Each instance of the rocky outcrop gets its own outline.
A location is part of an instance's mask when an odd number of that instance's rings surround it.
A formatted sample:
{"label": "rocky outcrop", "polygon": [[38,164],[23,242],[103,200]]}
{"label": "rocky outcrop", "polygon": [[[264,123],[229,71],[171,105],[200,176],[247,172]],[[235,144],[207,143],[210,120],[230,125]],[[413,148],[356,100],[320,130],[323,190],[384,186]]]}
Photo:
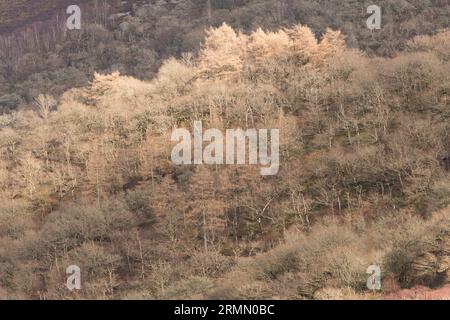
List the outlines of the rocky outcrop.
{"label": "rocky outcrop", "polygon": [[412,284],[436,286],[442,285],[450,282],[450,237],[446,236],[436,239],[434,243],[430,244],[431,249],[418,257],[413,261],[407,273],[408,282]]}

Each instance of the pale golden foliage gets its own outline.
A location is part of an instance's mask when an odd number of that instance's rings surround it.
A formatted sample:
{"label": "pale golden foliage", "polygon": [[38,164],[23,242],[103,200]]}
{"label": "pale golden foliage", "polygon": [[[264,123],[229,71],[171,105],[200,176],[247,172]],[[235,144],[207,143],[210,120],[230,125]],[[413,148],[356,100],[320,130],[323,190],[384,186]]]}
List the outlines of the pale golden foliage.
{"label": "pale golden foliage", "polygon": [[291,39],[291,50],[296,59],[302,63],[306,63],[310,60],[312,56],[316,54],[318,49],[318,45],[317,40],[311,29],[306,26],[301,25],[297,25],[291,28],[285,29],[285,31]]}
{"label": "pale golden foliage", "polygon": [[199,68],[201,72],[215,76],[222,76],[241,70],[242,66],[242,52],[246,38],[237,34],[231,27],[224,23],[220,28],[212,28],[207,31],[207,35],[203,46],[200,53],[200,59]]}
{"label": "pale golden foliage", "polygon": [[314,60],[315,63],[320,66],[327,66],[332,62],[334,58],[343,52],[346,48],[345,41],[343,36],[340,31],[335,31],[331,29],[327,28],[327,29],[320,42],[318,46],[318,52]]}
{"label": "pale golden foliage", "polygon": [[154,88],[154,95],[165,100],[169,100],[174,98],[185,93],[189,88],[192,81],[194,77],[194,68],[190,65],[174,58],[170,58],[164,62],[159,71],[156,79],[153,83],[155,87]]}
{"label": "pale golden foliage", "polygon": [[97,104],[100,98],[111,90],[113,86],[113,84],[118,78],[121,74],[119,72],[115,72],[109,75],[104,75],[97,73],[94,74],[94,78],[91,84],[86,93],[86,99],[88,103],[93,105]]}
{"label": "pale golden foliage", "polygon": [[259,28],[248,37],[247,52],[247,58],[250,62],[257,63],[263,62],[265,60],[271,58],[275,58],[285,56],[287,55],[287,52],[291,44],[288,36],[285,31],[281,30],[277,32],[265,32],[260,28]]}
{"label": "pale golden foliage", "polygon": [[110,112],[124,115],[144,109],[147,105],[150,91],[152,87],[151,84],[144,82],[132,77],[123,76],[118,72],[114,72],[111,74],[104,75],[96,73],[90,86],[85,93],[85,97],[88,104],[91,104]]}

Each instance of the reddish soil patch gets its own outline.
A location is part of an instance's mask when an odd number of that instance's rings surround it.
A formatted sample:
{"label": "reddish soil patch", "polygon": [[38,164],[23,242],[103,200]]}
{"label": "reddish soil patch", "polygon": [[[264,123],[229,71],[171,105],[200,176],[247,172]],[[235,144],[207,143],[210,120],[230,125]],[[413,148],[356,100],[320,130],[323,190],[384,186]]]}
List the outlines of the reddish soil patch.
{"label": "reddish soil patch", "polygon": [[417,286],[410,289],[404,289],[390,294],[384,297],[384,299],[389,300],[450,300],[450,284],[440,288],[436,289],[432,289],[422,286]]}

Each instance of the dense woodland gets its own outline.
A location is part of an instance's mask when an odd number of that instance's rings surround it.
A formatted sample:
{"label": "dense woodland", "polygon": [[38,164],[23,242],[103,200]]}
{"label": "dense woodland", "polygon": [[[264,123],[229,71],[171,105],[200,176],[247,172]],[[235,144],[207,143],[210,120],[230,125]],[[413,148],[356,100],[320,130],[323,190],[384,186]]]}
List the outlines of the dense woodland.
{"label": "dense woodland", "polygon": [[[248,33],[260,28],[275,31],[283,27],[290,27],[299,23],[307,25],[319,39],[328,27],[345,33],[348,46],[360,49],[371,55],[392,56],[398,51],[407,49],[406,44],[413,36],[436,33],[440,29],[449,27],[450,5],[449,0],[410,0],[406,1],[384,0],[376,2],[383,10],[383,29],[371,32],[364,24],[368,16],[366,9],[373,1],[343,0],[185,0],[157,1],[83,0],[78,2],[82,8],[83,29],[79,32],[67,32],[65,25],[67,0],[17,0],[0,3],[0,30],[8,31],[0,33],[0,111],[6,112],[22,107],[28,107],[39,93],[49,93],[58,97],[67,89],[84,86],[93,79],[94,72],[110,73],[117,70],[124,74],[144,80],[152,79],[164,61],[173,56],[179,58],[186,52],[197,53],[205,36],[205,29],[211,26],[218,27],[225,22],[236,30]],[[21,26],[15,33],[4,28],[16,25]],[[43,16],[45,22],[26,23]],[[55,8],[62,8],[55,11],[48,11]]]}
{"label": "dense woodland", "polygon": [[[171,7],[134,5],[132,15],[108,17],[91,11],[92,18],[104,16],[106,24],[92,22],[80,31],[47,38],[46,30],[32,39],[24,36],[22,46],[12,46],[8,41],[13,35],[2,36],[0,86],[4,94],[0,99],[5,111],[0,119],[0,298],[79,299],[158,299],[193,298],[286,299],[379,298],[392,291],[417,285],[438,287],[450,282],[450,78],[450,31],[444,28],[448,22],[448,2],[404,1],[400,9],[415,5],[414,19],[392,18],[414,26],[407,38],[396,34],[390,48],[385,31],[371,33],[350,16],[337,14],[338,1],[242,1],[211,1],[211,7],[183,0]],[[205,128],[280,128],[281,167],[277,176],[262,176],[257,166],[174,165],[170,159],[172,130],[176,127],[190,128],[201,119]],[[382,266],[383,290],[375,294],[366,291],[367,266],[375,264]],[[66,287],[66,267],[73,264],[82,267],[82,290],[70,292]],[[352,1],[340,1],[340,8],[348,8],[348,12],[366,12]],[[371,49],[367,36],[381,46]],[[385,1],[393,9],[400,1]],[[190,9],[199,8],[197,17]]]}

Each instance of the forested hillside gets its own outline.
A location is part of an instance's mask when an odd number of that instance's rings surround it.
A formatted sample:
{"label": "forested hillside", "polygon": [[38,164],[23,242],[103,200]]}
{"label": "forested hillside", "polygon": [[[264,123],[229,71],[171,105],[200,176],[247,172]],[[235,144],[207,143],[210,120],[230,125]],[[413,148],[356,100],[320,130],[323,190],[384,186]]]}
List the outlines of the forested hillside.
{"label": "forested hillside", "polygon": [[[384,0],[376,2],[383,10],[383,29],[371,31],[364,26],[367,16],[366,10],[372,1],[340,0],[226,0],[128,1],[106,0],[78,1],[82,8],[83,18],[83,28],[78,32],[68,32],[65,28],[65,0],[23,0],[19,1],[3,1],[0,5],[0,30],[7,30],[0,35],[0,112],[6,112],[20,108],[29,108],[37,96],[42,93],[54,95],[57,99],[66,89],[85,86],[93,77],[95,71],[106,73],[118,70],[123,74],[146,80],[152,79],[163,62],[172,56],[179,58],[188,51],[196,55],[205,36],[204,30],[210,26],[219,27],[224,21],[234,28],[247,34],[259,28],[275,31],[282,27],[290,27],[298,23],[309,26],[317,38],[321,37],[327,27],[344,32],[349,47],[358,48],[371,55],[392,56],[398,51],[406,50],[406,42],[416,35],[431,34],[449,26],[450,6],[448,0],[409,1]],[[20,27],[12,32],[12,26]]]}
{"label": "forested hillside", "polygon": [[[206,29],[204,42],[198,52],[186,53],[163,60],[151,80],[127,75],[126,63],[138,74],[152,68],[151,59],[139,55],[146,40],[138,21],[145,18],[132,17],[117,35],[97,24],[70,38],[87,37],[72,49],[83,57],[68,68],[44,72],[25,81],[36,93],[29,107],[0,116],[0,198],[0,285],[2,298],[248,298],[307,298],[366,297],[366,268],[373,263],[383,267],[385,292],[418,284],[441,286],[449,281],[448,247],[450,224],[450,176],[448,159],[450,154],[449,98],[450,84],[450,33],[446,30],[412,39],[394,57],[373,57],[346,44],[343,33],[327,28],[319,39],[308,26],[298,25],[242,33],[226,24]],[[174,165],[170,160],[172,128],[192,128],[193,122],[202,120],[204,128],[280,128],[281,167],[277,176],[261,176],[257,166]],[[71,292],[65,287],[65,267],[75,264],[83,270],[83,290]],[[81,80],[78,87],[65,90],[71,78],[64,71],[82,74],[81,65],[98,72]],[[140,64],[132,56],[108,51],[121,49],[123,39],[136,44]],[[64,56],[64,46],[75,43],[67,39],[54,60]],[[50,93],[54,86],[60,86],[61,98]],[[100,45],[103,38],[119,47]],[[40,88],[46,82],[49,90]]]}
{"label": "forested hillside", "polygon": [[45,14],[57,9],[62,8],[69,3],[69,1],[61,0],[12,0],[10,1],[4,1],[0,2],[0,31],[11,30],[21,25],[26,24],[33,20],[41,17]]}

